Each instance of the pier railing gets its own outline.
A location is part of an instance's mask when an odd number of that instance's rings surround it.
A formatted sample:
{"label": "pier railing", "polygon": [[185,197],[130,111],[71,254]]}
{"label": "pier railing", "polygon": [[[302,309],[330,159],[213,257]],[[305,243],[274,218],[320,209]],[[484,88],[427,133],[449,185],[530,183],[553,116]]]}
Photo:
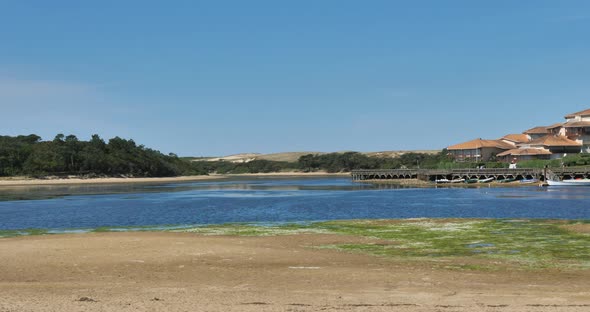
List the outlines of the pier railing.
{"label": "pier railing", "polygon": [[[528,179],[535,178],[545,180],[545,173],[544,169],[536,168],[516,168],[512,169],[502,168],[469,168],[465,169],[369,169],[353,170],[351,173],[352,179],[356,181],[361,180],[405,179],[417,179],[434,181],[438,179],[454,179],[463,178],[467,179],[476,178],[483,178],[508,179],[512,178],[517,179]],[[547,176],[553,179],[556,178],[564,179],[573,178],[590,178],[590,167],[566,167],[562,168],[553,168],[548,171]]]}

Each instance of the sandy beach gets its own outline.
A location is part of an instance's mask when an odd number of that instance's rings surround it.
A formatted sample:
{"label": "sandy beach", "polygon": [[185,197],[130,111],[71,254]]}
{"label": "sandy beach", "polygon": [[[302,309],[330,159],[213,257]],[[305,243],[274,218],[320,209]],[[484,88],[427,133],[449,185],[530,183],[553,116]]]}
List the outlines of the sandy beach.
{"label": "sandy beach", "polygon": [[315,248],[324,244],[356,242],[368,239],[338,235],[310,234],[263,237],[206,236],[191,233],[127,232],[0,238],[0,311],[320,311],[590,311],[590,272],[547,269],[540,271],[518,270],[480,271],[444,269],[432,262],[415,262]]}
{"label": "sandy beach", "polygon": [[167,177],[147,178],[118,178],[114,177],[104,178],[81,178],[77,177],[63,178],[55,178],[39,179],[22,177],[6,178],[0,178],[0,187],[5,186],[27,186],[50,185],[67,185],[90,184],[114,184],[137,183],[166,183],[185,182],[222,179],[268,177],[328,177],[332,176],[337,177],[345,177],[351,175],[348,173],[337,173],[315,172],[310,173],[302,172],[277,172],[275,173],[236,174],[226,174],[228,175],[217,174],[193,176]]}

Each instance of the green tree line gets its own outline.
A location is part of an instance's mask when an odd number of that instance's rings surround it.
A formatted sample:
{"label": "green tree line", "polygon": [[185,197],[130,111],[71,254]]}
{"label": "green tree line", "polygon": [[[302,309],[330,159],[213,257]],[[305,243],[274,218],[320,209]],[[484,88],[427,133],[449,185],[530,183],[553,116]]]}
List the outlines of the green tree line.
{"label": "green tree line", "polygon": [[277,161],[261,160],[255,160],[243,163],[236,163],[225,161],[194,161],[192,165],[196,166],[197,170],[209,173],[228,174],[257,173],[265,173],[291,171],[298,170],[298,163]]}
{"label": "green tree line", "polygon": [[[287,171],[296,171],[311,172],[324,171],[333,173],[340,172],[349,172],[356,169],[412,169],[416,168],[425,169],[456,169],[477,168],[483,166],[487,168],[508,168],[508,163],[498,162],[455,162],[453,158],[449,156],[445,149],[437,153],[406,153],[396,157],[371,157],[361,153],[354,152],[319,154],[309,154],[300,157],[297,162],[283,162],[264,160],[256,160],[245,163],[235,163],[224,161],[195,161],[194,164],[200,172],[227,174],[276,172]],[[552,168],[564,166],[577,166],[590,165],[590,154],[567,155],[564,159],[548,160],[533,160],[519,162],[519,166],[525,168],[542,168],[546,165]]]}
{"label": "green tree line", "polygon": [[295,171],[313,172],[317,171],[338,172],[348,172],[355,169],[373,169],[424,168],[436,168],[453,164],[444,151],[436,154],[407,153],[395,158],[386,158],[370,157],[358,152],[333,153],[317,155],[311,154],[303,156],[296,162],[258,160],[242,163],[236,163],[225,161],[196,161],[180,158],[173,154],[165,155],[160,152],[135,143],[134,141],[116,137],[106,141],[96,134],[87,141],[80,140],[74,135],[57,134],[52,141],[43,141],[37,134],[14,136],[0,136],[0,176],[9,176],[26,175],[31,176],[64,175],[113,176],[121,175],[143,177],[157,177],[187,175],[197,175],[214,173],[223,174],[260,173]]}
{"label": "green tree line", "polygon": [[[191,158],[180,158],[173,154],[165,155],[158,151],[136,144],[133,140],[116,137],[106,141],[94,134],[89,141],[79,140],[76,136],[59,134],[51,141],[42,141],[39,136],[33,134],[16,136],[0,136],[0,176],[13,176],[24,175],[33,176],[58,175],[119,176],[158,177],[188,175],[258,173],[293,171],[314,172],[318,171],[337,172],[347,172],[357,169],[402,169],[406,168],[439,169],[472,168],[484,165],[488,168],[505,168],[508,164],[497,162],[476,163],[470,162],[458,163],[448,156],[446,150],[431,154],[421,153],[406,153],[396,157],[371,157],[361,153],[353,152],[303,155],[295,162],[288,162],[264,160],[255,160],[243,163],[236,163],[225,161],[197,161]],[[590,165],[590,154],[569,155],[561,160],[536,160],[518,163],[522,167],[543,167],[547,165],[551,167]]]}
{"label": "green tree line", "polygon": [[249,173],[291,171],[315,172],[320,171],[324,171],[333,173],[338,172],[347,172],[357,169],[389,169],[412,168],[444,168],[450,166],[474,167],[479,164],[471,163],[455,164],[452,159],[448,157],[446,151],[444,150],[436,154],[414,153],[406,153],[397,157],[392,158],[376,157],[371,157],[361,153],[354,152],[319,154],[309,154],[300,157],[297,162],[284,162],[264,160],[256,160],[245,163],[235,163],[224,161],[218,161],[212,162],[204,160],[195,162],[201,171],[221,173]]}
{"label": "green tree line", "polygon": [[357,169],[391,169],[414,168],[437,168],[443,164],[451,161],[446,154],[446,150],[435,154],[417,153],[406,153],[394,158],[372,157],[356,152],[334,153],[315,155],[312,154],[301,156],[298,161],[298,166],[300,170],[308,172],[318,171],[320,170],[330,172],[347,172]]}
{"label": "green tree line", "polygon": [[81,141],[74,135],[57,134],[52,141],[42,141],[39,136],[32,134],[24,136],[0,136],[0,176],[29,175],[33,176],[74,174],[79,175],[104,175],[111,176],[122,175],[148,177],[157,177],[200,174],[206,174],[190,162],[179,158],[173,154],[165,155],[160,152],[137,144],[132,140],[128,140],[118,137],[113,138],[106,142],[97,135],[93,135],[89,141]]}

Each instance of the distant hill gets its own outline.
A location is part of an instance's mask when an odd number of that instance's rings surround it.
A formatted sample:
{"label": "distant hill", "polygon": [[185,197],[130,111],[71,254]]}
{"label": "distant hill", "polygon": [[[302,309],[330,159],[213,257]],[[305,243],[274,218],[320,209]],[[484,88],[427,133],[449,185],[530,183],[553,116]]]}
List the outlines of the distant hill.
{"label": "distant hill", "polygon": [[[246,163],[255,160],[284,161],[282,162],[297,162],[300,157],[309,154],[318,155],[329,154],[325,152],[286,152],[282,153],[273,153],[269,154],[251,153],[244,153],[231,155],[220,157],[210,157],[192,158],[193,161],[226,161],[234,163]],[[360,153],[370,157],[389,158],[395,158],[408,153],[412,153],[435,154],[441,151],[436,150],[409,150],[407,151],[391,151],[369,152],[364,152]],[[337,152],[339,153],[343,153],[348,151]]]}
{"label": "distant hill", "polygon": [[227,161],[237,163],[244,163],[257,159],[263,154],[255,153],[243,153],[239,154],[231,155],[219,157],[209,157],[195,158],[191,160],[195,161]]}
{"label": "distant hill", "polygon": [[414,153],[427,154],[431,155],[436,154],[440,152],[440,150],[410,150],[406,151],[390,151],[372,152],[368,152],[362,153],[370,157],[391,158],[395,158],[408,153]]}

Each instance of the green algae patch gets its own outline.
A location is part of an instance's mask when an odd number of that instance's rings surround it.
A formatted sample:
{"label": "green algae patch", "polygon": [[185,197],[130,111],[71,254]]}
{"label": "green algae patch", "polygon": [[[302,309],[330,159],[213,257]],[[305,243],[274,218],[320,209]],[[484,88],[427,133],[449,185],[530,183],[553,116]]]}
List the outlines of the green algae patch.
{"label": "green algae patch", "polygon": [[405,219],[403,220],[352,220],[309,223],[275,224],[248,224],[244,223],[198,226],[183,226],[175,225],[135,227],[105,227],[93,229],[55,231],[40,229],[10,230],[0,231],[0,238],[28,235],[39,235],[69,233],[147,231],[186,232],[203,235],[250,236],[266,236],[312,234],[326,234],[354,236],[364,239],[350,243],[336,243],[328,245],[314,245],[313,248],[323,248],[385,257],[403,261],[426,261],[438,267],[456,270],[497,270],[507,267],[523,269],[538,269],[549,268],[590,270],[590,224],[589,220],[575,221],[555,220],[495,219]]}
{"label": "green algae patch", "polygon": [[470,270],[495,270],[502,266],[517,266],[524,269],[559,268],[590,269],[590,234],[576,229],[587,226],[588,221],[516,220],[487,219],[483,220],[463,219],[408,219],[406,220],[356,220],[323,222],[308,224],[290,224],[266,226],[251,224],[236,224],[214,225],[179,230],[185,232],[191,232],[208,235],[270,236],[275,235],[293,235],[303,233],[337,234],[373,238],[362,243],[325,245],[315,247],[334,249],[349,252],[363,253],[406,260],[416,260],[435,261],[444,259],[454,262],[443,266],[451,269]]}
{"label": "green algae patch", "polygon": [[[533,220],[444,220],[422,219],[419,220],[395,221],[378,220],[374,221],[337,221],[321,223],[315,225],[334,233],[350,235],[358,235],[393,241],[397,244],[346,244],[329,246],[340,250],[367,253],[382,256],[430,260],[435,258],[464,259],[492,259],[499,263],[515,264],[524,268],[541,268],[562,267],[590,269],[590,234],[571,231],[563,224],[573,225],[584,222]],[[473,265],[465,264],[464,268],[474,267],[481,268],[481,265]]]}
{"label": "green algae patch", "polygon": [[43,235],[52,234],[54,234],[45,229],[23,229],[21,230],[0,230],[0,238],[5,238],[21,236]]}

